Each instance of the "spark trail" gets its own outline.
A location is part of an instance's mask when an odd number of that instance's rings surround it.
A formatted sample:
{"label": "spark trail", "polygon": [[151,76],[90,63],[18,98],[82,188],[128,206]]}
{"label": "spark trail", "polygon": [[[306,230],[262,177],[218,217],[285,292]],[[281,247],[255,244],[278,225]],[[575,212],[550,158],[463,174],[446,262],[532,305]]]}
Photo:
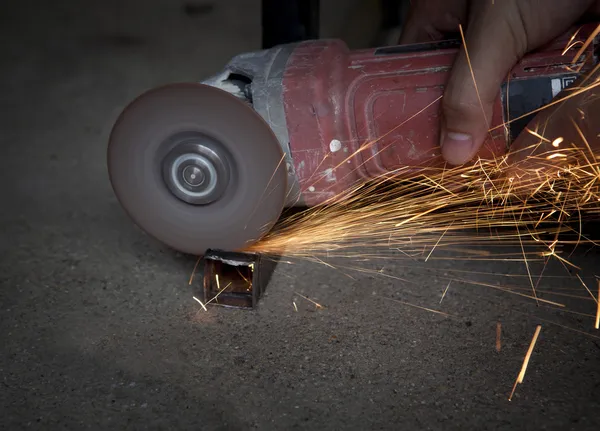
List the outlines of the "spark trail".
{"label": "spark trail", "polygon": [[[532,143],[512,150],[504,156],[493,159],[478,159],[468,165],[450,168],[424,168],[406,179],[406,168],[390,172],[368,182],[359,184],[321,205],[283,217],[275,228],[246,251],[321,261],[326,258],[346,258],[354,260],[369,260],[393,255],[408,259],[425,261],[444,258],[441,252],[452,252],[451,260],[500,259],[519,261],[526,265],[533,295],[536,299],[534,280],[529,268],[529,262],[556,259],[564,265],[576,268],[562,253],[563,246],[597,245],[598,241],[583,234],[581,227],[586,220],[598,219],[600,215],[600,144],[596,124],[589,125],[589,114],[598,111],[600,76],[598,66],[591,73],[560,97],[538,111],[543,119],[526,130]],[[493,245],[492,251],[477,251],[477,245]],[[375,252],[364,253],[365,248]]]}

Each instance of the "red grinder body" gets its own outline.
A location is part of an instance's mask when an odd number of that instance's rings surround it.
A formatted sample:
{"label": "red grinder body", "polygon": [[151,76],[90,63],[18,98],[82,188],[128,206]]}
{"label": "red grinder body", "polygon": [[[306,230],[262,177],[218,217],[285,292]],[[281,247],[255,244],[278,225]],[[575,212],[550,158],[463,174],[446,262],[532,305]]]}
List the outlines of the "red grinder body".
{"label": "red grinder body", "polygon": [[[224,72],[203,82],[226,90],[246,100],[269,124],[286,153],[289,191],[287,205],[315,206],[350,188],[352,184],[400,169],[408,175],[416,168],[445,166],[439,148],[439,127],[444,86],[460,45],[457,41],[350,51],[343,42],[336,40],[319,40],[278,47],[265,51],[240,55],[231,61]],[[577,32],[573,31],[524,58],[511,72],[505,84],[499,89],[491,121],[491,131],[479,155],[482,159],[504,154],[512,139],[517,136],[531,118],[525,114],[546,104],[595,62],[595,44],[590,44],[576,64],[571,62],[582,43],[574,43],[575,48],[564,52],[567,44],[586,40],[595,27],[584,27]],[[499,127],[510,119],[524,117],[504,127]]]}
{"label": "red grinder body", "polygon": [[[151,236],[181,252],[202,255],[208,250],[243,251],[261,239],[275,224],[284,207],[318,205],[336,200],[358,184],[390,173],[412,177],[429,169],[443,169],[445,164],[439,152],[439,130],[443,91],[461,43],[456,41],[352,51],[340,40],[315,40],[236,56],[220,73],[200,83],[179,83],[152,89],[136,98],[121,112],[111,132],[107,150],[107,167],[115,195],[132,220]],[[489,158],[504,154],[532,117],[531,112],[546,105],[565,88],[597,64],[596,42],[589,39],[596,27],[592,26],[574,30],[526,57],[514,67],[496,95],[489,136],[478,157]],[[242,295],[246,304],[254,297]],[[463,85],[474,85],[469,77]]]}

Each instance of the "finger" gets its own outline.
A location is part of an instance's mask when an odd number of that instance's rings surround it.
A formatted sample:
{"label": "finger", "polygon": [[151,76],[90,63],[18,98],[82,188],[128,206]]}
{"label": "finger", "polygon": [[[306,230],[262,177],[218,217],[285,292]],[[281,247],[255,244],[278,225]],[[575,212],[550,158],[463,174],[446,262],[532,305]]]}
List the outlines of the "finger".
{"label": "finger", "polygon": [[458,31],[458,26],[466,20],[467,14],[467,0],[419,0],[414,2],[411,8],[407,19],[403,26],[403,30],[399,42],[401,44],[419,43],[424,42],[442,40],[446,33]]}
{"label": "finger", "polygon": [[466,44],[457,57],[449,78],[442,103],[443,109],[443,117],[440,143],[443,157],[452,165],[460,165],[472,160],[481,147],[486,137],[493,112],[493,105],[499,94],[501,85],[510,70],[525,53],[546,43],[568,29],[570,25],[580,17],[591,4],[589,0],[575,0],[566,6],[563,0],[505,0],[493,3],[474,0],[471,4],[471,13],[465,38]]}

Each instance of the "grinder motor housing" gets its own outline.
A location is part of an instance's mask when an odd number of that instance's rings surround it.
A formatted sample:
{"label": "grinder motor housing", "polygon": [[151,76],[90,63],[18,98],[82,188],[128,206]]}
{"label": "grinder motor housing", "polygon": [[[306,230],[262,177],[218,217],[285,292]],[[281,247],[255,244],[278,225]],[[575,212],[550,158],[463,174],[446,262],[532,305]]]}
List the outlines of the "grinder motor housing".
{"label": "grinder motor housing", "polygon": [[[312,206],[320,204],[348,189],[351,185],[401,168],[410,176],[411,168],[444,167],[439,147],[439,127],[441,111],[441,98],[449,72],[460,47],[460,40],[352,51],[340,40],[313,40],[239,55],[232,59],[222,72],[201,82],[224,90],[246,101],[270,126],[284,151],[288,178],[286,206]],[[596,43],[591,43],[577,61],[572,64],[576,52],[595,29],[595,25],[589,25],[568,33],[525,57],[512,69],[505,84],[499,89],[491,121],[491,131],[478,156],[488,158],[506,153],[512,139],[518,135],[532,118],[528,113],[547,104],[560,92],[596,63]],[[500,128],[507,120],[524,117]],[[567,43],[576,46],[564,53]],[[367,143],[370,148],[359,151]]]}
{"label": "grinder motor housing", "polygon": [[[408,177],[445,166],[439,147],[441,101],[448,76],[461,43],[452,41],[352,51],[340,40],[313,40],[235,56],[221,73],[199,83],[178,83],[149,90],[130,103],[120,114],[111,132],[107,152],[109,177],[117,198],[132,220],[149,235],[181,252],[204,256],[207,250],[245,251],[272,229],[284,208],[313,206],[332,201],[360,183],[387,174],[400,172]],[[510,71],[495,100],[490,133],[477,157],[486,159],[505,154],[510,143],[532,119],[531,111],[543,107],[571,83],[597,63],[596,43],[584,43],[594,33],[595,25],[574,30],[524,58]],[[463,85],[474,85],[470,79]]]}

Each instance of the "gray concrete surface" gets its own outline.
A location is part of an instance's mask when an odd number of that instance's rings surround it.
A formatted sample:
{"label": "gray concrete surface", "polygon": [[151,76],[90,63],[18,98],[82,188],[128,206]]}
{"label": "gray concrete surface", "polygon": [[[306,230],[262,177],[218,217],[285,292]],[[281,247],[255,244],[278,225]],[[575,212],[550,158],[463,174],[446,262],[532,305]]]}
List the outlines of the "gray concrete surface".
{"label": "gray concrete surface", "polygon": [[[527,288],[522,265],[514,263],[433,261],[425,270],[392,259],[368,266],[409,281],[351,271],[347,274],[307,262],[280,265],[257,312],[214,309],[201,313],[187,282],[195,260],[173,252],[145,236],[126,217],[112,193],[105,168],[105,148],[111,126],[124,105],[143,90],[166,82],[196,80],[213,73],[234,54],[260,47],[258,0],[219,1],[208,15],[184,16],[179,0],[70,2],[3,2],[0,11],[0,148],[0,242],[0,428],[8,430],[31,429],[133,429],[272,430],[469,429],[600,430],[600,343],[590,317],[536,306],[532,301],[489,288],[455,282],[440,307],[439,298],[446,285],[444,277],[458,270],[472,271],[463,277],[496,285],[517,284]],[[543,297],[565,303],[570,311],[594,314],[595,304],[574,278],[547,278],[540,287],[554,292]],[[507,398],[537,324],[544,326],[525,379],[511,403]],[[439,309],[454,316],[449,318],[396,302],[388,298]],[[599,259],[593,251],[576,260],[592,270]],[[500,354],[494,348],[497,321],[503,324],[503,344]],[[554,264],[545,274],[564,277],[564,268]],[[297,295],[306,295],[327,307],[318,310]]]}

